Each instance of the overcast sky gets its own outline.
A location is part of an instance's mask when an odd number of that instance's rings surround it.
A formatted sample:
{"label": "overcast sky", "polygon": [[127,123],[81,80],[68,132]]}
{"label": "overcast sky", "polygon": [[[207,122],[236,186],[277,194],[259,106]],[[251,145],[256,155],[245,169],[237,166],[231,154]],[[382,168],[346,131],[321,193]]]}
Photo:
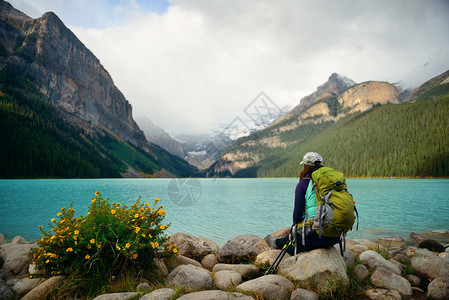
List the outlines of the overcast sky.
{"label": "overcast sky", "polygon": [[379,0],[360,1],[238,0],[151,0],[9,0],[12,5],[35,19],[47,11],[53,11],[99,59],[111,75],[115,83],[132,105],[134,116],[145,115],[172,134],[186,132],[206,132],[227,124],[237,117],[243,117],[243,111],[262,90],[279,107],[298,105],[300,99],[314,91],[334,72],[344,75],[359,83],[368,80],[395,82],[414,87],[449,69],[449,1]]}

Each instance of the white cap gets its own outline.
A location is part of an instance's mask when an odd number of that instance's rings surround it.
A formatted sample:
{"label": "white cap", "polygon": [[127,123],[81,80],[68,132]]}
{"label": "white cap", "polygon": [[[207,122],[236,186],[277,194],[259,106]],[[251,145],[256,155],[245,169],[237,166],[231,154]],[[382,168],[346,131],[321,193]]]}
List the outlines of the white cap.
{"label": "white cap", "polygon": [[317,165],[321,165],[323,162],[322,156],[315,152],[309,152],[305,154],[301,162],[301,164],[313,166]]}

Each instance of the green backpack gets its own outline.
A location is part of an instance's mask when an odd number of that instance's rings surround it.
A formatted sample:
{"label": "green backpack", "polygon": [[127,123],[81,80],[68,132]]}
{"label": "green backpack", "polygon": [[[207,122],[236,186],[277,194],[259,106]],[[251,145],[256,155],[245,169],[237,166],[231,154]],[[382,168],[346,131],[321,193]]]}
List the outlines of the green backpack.
{"label": "green backpack", "polygon": [[[312,179],[315,186],[316,199],[317,203],[316,212],[313,221],[312,230],[317,231],[319,236],[336,237],[345,236],[346,232],[352,229],[355,219],[355,214],[359,215],[354,205],[353,196],[347,191],[347,187],[343,173],[328,167],[322,167],[312,173]],[[358,224],[358,216],[357,221]]]}

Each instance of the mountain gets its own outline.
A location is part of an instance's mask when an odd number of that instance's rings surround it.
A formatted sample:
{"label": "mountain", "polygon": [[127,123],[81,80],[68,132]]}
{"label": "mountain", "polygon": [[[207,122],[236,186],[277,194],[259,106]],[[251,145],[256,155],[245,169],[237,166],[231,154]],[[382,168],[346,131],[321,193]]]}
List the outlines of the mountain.
{"label": "mountain", "polygon": [[147,140],[161,147],[166,150],[172,154],[177,156],[184,159],[187,155],[187,151],[185,143],[183,143],[173,138],[162,128],[156,125],[148,118],[144,116],[142,116],[136,119],[139,126],[143,131]]}
{"label": "mountain", "polygon": [[208,176],[254,177],[266,177],[297,176],[300,169],[299,162],[305,152],[316,151],[323,155],[326,165],[339,169],[349,176],[449,176],[449,141],[448,137],[449,119],[447,113],[449,106],[449,85],[447,75],[442,74],[419,87],[411,94],[435,95],[431,97],[422,97],[420,102],[400,104],[398,91],[390,83],[369,81],[355,85],[338,95],[316,97],[314,102],[302,107],[264,130],[238,140],[224,152],[222,156],[207,171]]}
{"label": "mountain", "polygon": [[[11,158],[8,169],[2,169],[1,177],[93,177],[112,176],[102,172],[106,165],[114,176],[149,176],[153,177],[188,176],[196,172],[196,168],[148,141],[132,117],[132,107],[115,85],[111,77],[98,60],[61,21],[54,13],[50,12],[44,14],[41,18],[33,19],[15,9],[7,2],[0,0],[0,75],[2,79],[0,86],[2,110],[2,122],[10,131],[4,134],[2,142],[9,145],[2,148],[2,156]],[[19,138],[28,138],[33,139],[34,135],[39,137],[28,150],[13,148],[20,146]],[[56,157],[67,165],[66,169],[58,167]],[[96,170],[91,172],[78,170],[80,165],[86,165],[85,169]],[[21,170],[12,170],[15,164],[22,165]],[[99,159],[90,159],[93,155]],[[75,161],[80,162],[72,166]]]}
{"label": "mountain", "polygon": [[411,92],[404,100],[404,102],[413,102],[426,100],[433,99],[443,96],[449,93],[449,71],[447,71],[437,76],[426,82]]}

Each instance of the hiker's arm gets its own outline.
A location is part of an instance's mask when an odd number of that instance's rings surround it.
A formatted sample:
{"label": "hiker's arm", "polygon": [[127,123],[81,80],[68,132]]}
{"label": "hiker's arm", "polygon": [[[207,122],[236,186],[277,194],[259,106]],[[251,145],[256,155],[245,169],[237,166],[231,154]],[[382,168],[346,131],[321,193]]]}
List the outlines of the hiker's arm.
{"label": "hiker's arm", "polygon": [[302,221],[303,217],[304,217],[305,205],[305,196],[309,182],[309,179],[304,179],[298,183],[295,190],[295,202],[293,214],[293,223],[296,224]]}

